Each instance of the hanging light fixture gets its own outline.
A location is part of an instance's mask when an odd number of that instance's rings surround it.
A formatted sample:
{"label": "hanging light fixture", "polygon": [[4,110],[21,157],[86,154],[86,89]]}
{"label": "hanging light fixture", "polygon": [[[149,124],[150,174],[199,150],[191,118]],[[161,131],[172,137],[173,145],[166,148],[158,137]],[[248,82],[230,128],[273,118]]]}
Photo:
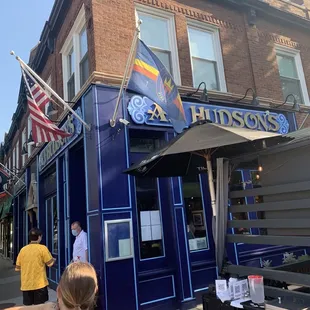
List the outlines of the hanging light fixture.
{"label": "hanging light fixture", "polygon": [[199,100],[206,102],[209,102],[208,94],[206,84],[205,82],[201,82],[198,86],[198,87],[195,92],[189,93],[188,93],[184,96],[189,97],[191,97],[199,91],[201,86],[204,85],[204,88],[200,97]]}
{"label": "hanging light fixture", "polygon": [[245,93],[244,97],[241,98],[233,102],[235,103],[239,102],[246,98],[248,94],[249,91],[252,91],[252,98],[251,105],[255,106],[259,106],[260,104],[258,98],[254,89],[252,88],[248,88]]}
{"label": "hanging light fixture", "polygon": [[31,130],[27,141],[28,146],[29,145],[34,145],[35,143],[32,136],[32,132]]}
{"label": "hanging light fixture", "polygon": [[22,150],[21,155],[23,156],[28,154],[27,147],[27,142],[25,142],[22,147]]}
{"label": "hanging light fixture", "polygon": [[51,103],[49,103],[47,108],[47,112],[46,113],[48,117],[49,118],[57,114],[58,113],[57,109],[55,109]]}
{"label": "hanging light fixture", "polygon": [[281,104],[273,106],[273,108],[278,108],[286,104],[287,103],[289,98],[292,97],[293,97],[293,106],[291,110],[296,112],[300,112],[300,106],[295,95],[293,94],[289,94],[285,99],[285,101]]}

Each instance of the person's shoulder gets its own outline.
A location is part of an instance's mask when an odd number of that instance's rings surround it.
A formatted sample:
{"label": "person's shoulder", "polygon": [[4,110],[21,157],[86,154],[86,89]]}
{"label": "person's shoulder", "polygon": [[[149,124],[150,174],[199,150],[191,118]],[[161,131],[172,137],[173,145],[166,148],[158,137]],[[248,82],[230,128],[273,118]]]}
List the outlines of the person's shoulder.
{"label": "person's shoulder", "polygon": [[81,235],[87,237],[87,231],[86,233],[83,229],[81,233],[83,234]]}
{"label": "person's shoulder", "polygon": [[45,251],[48,250],[47,246],[42,244],[38,244],[38,245],[40,249]]}

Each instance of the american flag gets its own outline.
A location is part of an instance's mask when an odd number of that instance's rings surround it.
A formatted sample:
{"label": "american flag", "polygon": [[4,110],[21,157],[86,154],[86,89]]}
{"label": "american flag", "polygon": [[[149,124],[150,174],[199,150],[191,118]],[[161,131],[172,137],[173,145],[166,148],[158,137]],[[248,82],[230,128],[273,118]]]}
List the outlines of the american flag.
{"label": "american flag", "polygon": [[22,68],[23,76],[24,77],[26,93],[30,115],[32,122],[32,136],[35,143],[39,143],[52,141],[56,141],[67,137],[71,135],[63,130],[59,129],[52,121],[48,119],[41,109],[51,100],[44,91],[43,92],[33,77],[27,72]]}

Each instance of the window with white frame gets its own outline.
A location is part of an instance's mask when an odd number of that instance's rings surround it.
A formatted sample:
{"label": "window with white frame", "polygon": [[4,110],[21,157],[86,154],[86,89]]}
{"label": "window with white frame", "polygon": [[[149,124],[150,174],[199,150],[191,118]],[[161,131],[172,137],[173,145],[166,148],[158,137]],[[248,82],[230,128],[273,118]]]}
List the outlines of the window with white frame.
{"label": "window with white frame", "polygon": [[201,82],[205,82],[208,90],[226,91],[226,86],[222,56],[219,33],[218,29],[214,27],[199,23],[193,22],[188,22],[188,34],[190,49],[192,70],[193,82],[193,86],[197,87]]}
{"label": "window with white frame", "polygon": [[[44,110],[45,115],[47,115],[49,106],[51,104],[49,101],[49,103],[45,105]],[[51,78],[51,74],[46,81],[46,84],[51,87],[51,81],[52,83]],[[46,91],[47,95],[50,96],[52,95],[50,93],[47,89]]]}
{"label": "window with white frame", "polygon": [[[32,136],[32,121],[30,115],[28,118],[28,127],[27,125],[28,130],[27,141],[27,143],[30,136],[31,134]],[[33,146],[31,144],[27,144],[27,149],[28,157],[30,157],[32,153]]]}
{"label": "window with white frame", "polygon": [[175,29],[174,16],[171,14],[139,5],[136,8],[136,18],[142,21],[140,28],[140,38],[154,53],[166,67],[173,77],[175,82],[180,85],[181,83],[179,68]]}
{"label": "window with white frame", "polygon": [[80,85],[84,85],[89,76],[89,67],[88,50],[87,35],[86,28],[85,25],[79,35],[79,39],[80,45],[79,43],[80,53],[79,69],[80,71]]}
{"label": "window with white frame", "polygon": [[27,133],[26,128],[24,128],[22,134],[22,144],[21,148],[22,166],[23,167],[25,163],[25,157],[27,149],[23,149],[26,147],[27,137]]}
{"label": "window with white frame", "polygon": [[[276,46],[276,55],[279,72],[282,90],[284,100],[289,94],[293,94],[297,100],[298,103],[303,104],[309,105],[309,98],[306,84],[302,64],[300,54],[298,50],[280,46]],[[287,101],[291,103],[293,98],[289,97]]]}
{"label": "window with white frame", "polygon": [[14,170],[16,167],[16,149],[14,146],[13,153],[13,164],[12,169]]}
{"label": "window with white frame", "polygon": [[20,146],[19,139],[16,144],[16,168],[19,169],[20,167],[19,162],[20,150]]}
{"label": "window with white frame", "polygon": [[71,30],[65,42],[61,51],[62,57],[63,74],[64,96],[66,100],[72,100],[81,88],[85,83],[89,76],[89,68],[88,49],[85,13],[84,5],[79,13]]}

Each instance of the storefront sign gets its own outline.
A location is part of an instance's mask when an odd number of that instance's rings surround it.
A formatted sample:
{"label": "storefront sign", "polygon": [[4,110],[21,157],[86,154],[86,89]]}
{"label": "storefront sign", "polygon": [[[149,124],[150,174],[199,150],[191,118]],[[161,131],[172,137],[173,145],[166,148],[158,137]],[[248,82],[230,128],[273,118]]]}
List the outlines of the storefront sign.
{"label": "storefront sign", "polygon": [[[61,128],[62,129],[72,134],[72,135],[64,139],[63,139],[56,141],[49,142],[39,155],[39,169],[40,171],[50,162],[55,158],[57,154],[58,154],[78,137],[81,132],[82,128],[82,123],[72,115],[69,115],[67,120]],[[78,108],[76,111],[77,114],[82,117],[81,108]]]}
{"label": "storefront sign", "polygon": [[[289,123],[287,119],[284,115],[268,111],[248,110],[239,108],[235,108],[211,105],[209,104],[200,104],[187,102],[183,102],[186,117],[188,125],[194,123],[198,120],[210,120],[215,123],[231,126],[256,130],[267,131],[283,134],[289,133]],[[137,96],[133,96],[130,101],[128,107],[128,111],[133,121],[137,124],[144,124],[156,126],[171,126],[166,114],[158,105],[146,97]]]}
{"label": "storefront sign", "polygon": [[22,189],[24,186],[25,188],[26,180],[26,175],[24,172],[24,174],[20,176],[20,177],[14,185],[14,193],[16,193]]}

